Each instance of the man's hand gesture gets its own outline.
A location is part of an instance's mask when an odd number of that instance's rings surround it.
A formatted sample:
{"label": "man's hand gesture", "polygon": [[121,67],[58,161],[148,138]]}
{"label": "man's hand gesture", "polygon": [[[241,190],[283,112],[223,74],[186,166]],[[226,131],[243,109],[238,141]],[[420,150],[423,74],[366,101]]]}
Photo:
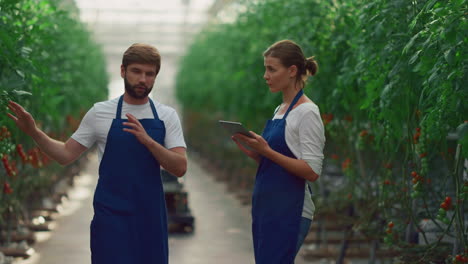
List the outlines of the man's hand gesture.
{"label": "man's hand gesture", "polygon": [[126,114],[128,121],[123,123],[124,126],[128,126],[130,128],[124,128],[123,130],[132,134],[136,137],[139,142],[146,146],[147,146],[153,141],[152,139],[147,133],[143,126],[136,117],[130,114]]}

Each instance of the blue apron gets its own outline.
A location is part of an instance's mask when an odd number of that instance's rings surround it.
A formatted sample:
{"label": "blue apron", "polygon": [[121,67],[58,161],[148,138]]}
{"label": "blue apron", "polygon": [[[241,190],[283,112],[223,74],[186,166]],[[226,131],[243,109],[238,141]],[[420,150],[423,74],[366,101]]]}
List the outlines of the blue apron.
{"label": "blue apron", "polygon": [[[255,260],[257,264],[289,264],[294,263],[302,213],[303,209],[305,186],[305,180],[293,175],[277,164],[262,156],[257,172],[253,194],[252,205],[252,214],[253,222],[252,226]],[[268,120],[262,135],[272,149],[284,155],[292,158],[296,158],[287,145],[285,138],[286,118],[291,110],[303,93],[301,89],[291,103],[283,118],[281,119]]]}
{"label": "blue apron", "polygon": [[[138,263],[157,264],[168,264],[168,241],[166,208],[160,172],[160,165],[147,148],[137,140],[133,134],[123,131],[125,119],[121,119],[123,95],[118,102],[116,117],[113,121],[107,137],[107,142],[102,160],[99,169],[99,177],[94,198],[94,215],[91,225],[91,248],[93,264],[134,264]],[[150,105],[155,119],[143,119],[139,120],[148,134],[157,142],[163,145],[166,131],[164,123],[159,118],[154,105],[150,98]]]}

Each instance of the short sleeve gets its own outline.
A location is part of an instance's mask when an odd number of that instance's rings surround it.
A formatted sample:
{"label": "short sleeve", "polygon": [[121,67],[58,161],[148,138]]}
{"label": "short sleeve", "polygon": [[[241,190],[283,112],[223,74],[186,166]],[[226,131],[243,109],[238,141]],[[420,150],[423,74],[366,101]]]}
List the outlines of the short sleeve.
{"label": "short sleeve", "polygon": [[166,148],[169,149],[177,147],[182,147],[186,148],[186,144],[184,138],[181,123],[176,111],[174,109],[174,112],[173,110],[165,121],[166,132],[165,141],[164,143]]}
{"label": "short sleeve", "polygon": [[305,112],[301,121],[299,125],[299,134],[300,146],[301,158],[309,164],[315,173],[321,175],[323,159],[324,159],[323,150],[325,144],[325,140],[323,124],[319,114],[314,111]]}
{"label": "short sleeve", "polygon": [[88,148],[89,148],[95,143],[96,139],[96,131],[95,127],[96,121],[96,116],[95,109],[93,106],[85,115],[82,120],[78,128],[75,132],[71,137],[72,138],[82,145]]}

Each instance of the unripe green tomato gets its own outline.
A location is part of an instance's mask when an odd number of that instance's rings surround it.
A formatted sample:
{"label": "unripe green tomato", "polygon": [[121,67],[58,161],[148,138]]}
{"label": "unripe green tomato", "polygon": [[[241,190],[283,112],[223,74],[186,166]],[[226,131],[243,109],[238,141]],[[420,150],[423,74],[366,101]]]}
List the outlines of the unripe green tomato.
{"label": "unripe green tomato", "polygon": [[359,141],[357,145],[357,147],[359,150],[363,150],[364,148],[364,143],[361,141]]}
{"label": "unripe green tomato", "polygon": [[422,167],[421,170],[421,175],[427,175],[428,170],[427,165],[426,167]]}
{"label": "unripe green tomato", "polygon": [[446,216],[446,212],[443,208],[439,208],[438,213],[438,215],[440,215],[444,217]]}
{"label": "unripe green tomato", "polygon": [[427,159],[423,159],[422,161],[421,168],[422,166],[422,170],[427,172],[428,170],[428,163],[427,162],[423,162]]}
{"label": "unripe green tomato", "polygon": [[442,222],[448,225],[449,223],[450,225],[450,220],[446,217],[445,216],[442,220]]}
{"label": "unripe green tomato", "polygon": [[421,141],[420,146],[420,150],[419,148],[420,152],[421,153],[422,153],[426,152],[426,148],[425,143],[424,145]]}
{"label": "unripe green tomato", "polygon": [[389,236],[385,236],[387,237],[384,237],[384,243],[388,244],[388,245],[392,244],[392,241],[390,237]]}
{"label": "unripe green tomato", "polygon": [[467,193],[468,193],[468,185],[464,185],[462,188],[462,192]]}

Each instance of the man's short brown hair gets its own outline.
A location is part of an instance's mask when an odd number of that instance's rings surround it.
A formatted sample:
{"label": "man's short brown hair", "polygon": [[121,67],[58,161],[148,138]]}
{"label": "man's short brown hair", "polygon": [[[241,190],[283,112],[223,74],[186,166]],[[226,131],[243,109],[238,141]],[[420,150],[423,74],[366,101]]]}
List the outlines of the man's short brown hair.
{"label": "man's short brown hair", "polygon": [[156,75],[159,71],[161,66],[161,57],[159,51],[154,47],[150,45],[141,43],[135,43],[128,48],[125,52],[122,59],[122,64],[126,70],[128,65],[133,63],[146,64],[156,65]]}

